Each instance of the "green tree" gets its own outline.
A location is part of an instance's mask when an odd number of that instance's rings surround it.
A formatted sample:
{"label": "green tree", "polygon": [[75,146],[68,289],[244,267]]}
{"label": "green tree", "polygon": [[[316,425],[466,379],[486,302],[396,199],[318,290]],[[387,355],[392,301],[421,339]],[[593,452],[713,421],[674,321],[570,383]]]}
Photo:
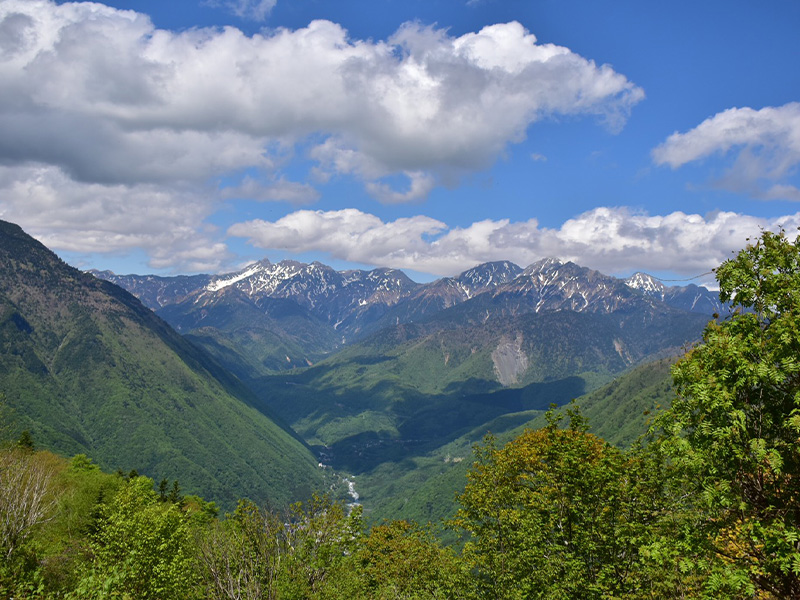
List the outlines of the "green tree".
{"label": "green tree", "polygon": [[672,370],[678,396],[669,410],[657,420],[664,433],[662,444],[676,466],[685,473],[684,484],[689,504],[696,513],[696,523],[716,559],[705,589],[708,596],[800,598],[800,248],[783,233],[766,232],[716,270],[721,299],[736,308],[729,318],[708,324],[701,344],[690,351]]}
{"label": "green tree", "polygon": [[528,430],[502,448],[497,448],[492,437],[476,451],[478,460],[468,475],[468,484],[460,499],[462,506],[453,522],[471,534],[464,551],[465,557],[474,564],[481,578],[482,597],[510,599],[545,598],[592,598],[633,596],[647,584],[640,576],[638,547],[653,509],[636,495],[631,476],[636,469],[624,454],[588,432],[586,422],[576,410],[568,410],[569,424],[564,430],[559,426],[561,417],[551,410],[548,414],[548,426],[537,431]]}
{"label": "green tree", "polygon": [[17,447],[0,449],[0,598],[27,597],[41,588],[38,551],[32,546],[35,536],[57,513],[57,495],[54,488],[55,471],[49,453],[36,453],[30,450]]}
{"label": "green tree", "polygon": [[134,477],[122,483],[118,491],[107,503],[99,505],[99,521],[88,542],[90,558],[74,593],[74,598],[91,599],[125,597],[148,600],[186,599],[196,597],[199,588],[193,567],[193,529],[192,516],[175,504],[159,502],[158,495],[153,489],[153,481],[145,477]]}
{"label": "green tree", "polygon": [[159,484],[159,501],[163,502],[167,502],[167,495],[168,481],[166,478],[162,478]]}
{"label": "green tree", "polygon": [[240,500],[235,511],[222,522],[214,522],[199,535],[197,543],[197,563],[199,574],[206,591],[206,597],[212,600],[273,600],[278,597],[277,583],[281,561],[285,553],[285,539],[284,520],[275,512],[259,508],[250,501]]}
{"label": "green tree", "polygon": [[346,507],[325,497],[315,495],[309,502],[293,504],[288,514],[260,508],[248,500],[240,501],[234,513],[221,522],[211,523],[197,541],[197,566],[208,598],[219,599],[257,600],[322,599],[357,598],[363,583],[357,568],[356,556],[363,538],[360,507],[348,512]]}
{"label": "green tree", "polygon": [[391,599],[422,600],[473,598],[472,581],[466,566],[451,548],[443,547],[430,530],[405,521],[394,521],[372,527],[369,535],[365,537],[357,554],[357,566],[361,581],[359,585],[360,597],[375,600]]}
{"label": "green tree", "polygon": [[286,554],[281,566],[280,599],[330,598],[341,597],[341,580],[350,579],[348,571],[352,566],[352,558],[357,550],[363,534],[362,510],[359,505],[350,510],[340,502],[334,502],[328,497],[315,494],[308,502],[293,504],[286,522]]}
{"label": "green tree", "polygon": [[21,434],[17,442],[17,447],[24,450],[28,451],[32,451],[36,448],[31,434],[29,430],[24,430]]}
{"label": "green tree", "polygon": [[172,488],[167,498],[168,501],[174,504],[178,504],[179,505],[183,503],[184,499],[183,495],[181,493],[179,482],[176,480],[174,480]]}

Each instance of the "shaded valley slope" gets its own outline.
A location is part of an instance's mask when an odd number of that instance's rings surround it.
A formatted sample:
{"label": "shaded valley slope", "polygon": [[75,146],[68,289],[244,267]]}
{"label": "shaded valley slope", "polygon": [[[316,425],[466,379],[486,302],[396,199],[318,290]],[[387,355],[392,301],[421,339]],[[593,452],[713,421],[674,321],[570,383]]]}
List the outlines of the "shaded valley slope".
{"label": "shaded valley slope", "polygon": [[116,286],[70,267],[15,225],[0,221],[0,389],[19,429],[30,429],[38,444],[65,454],[87,453],[107,469],[137,470],[154,478],[179,479],[185,492],[197,493],[231,506],[239,496],[283,506],[322,487],[322,477],[312,453],[287,426],[279,424],[241,382],[201,350],[189,343],[132,295]]}

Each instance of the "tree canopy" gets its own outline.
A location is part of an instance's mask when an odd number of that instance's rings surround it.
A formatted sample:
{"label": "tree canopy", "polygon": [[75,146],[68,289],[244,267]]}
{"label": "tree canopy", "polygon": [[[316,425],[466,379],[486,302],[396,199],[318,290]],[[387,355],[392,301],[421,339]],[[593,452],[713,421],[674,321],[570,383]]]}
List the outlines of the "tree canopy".
{"label": "tree canopy", "polygon": [[702,528],[724,566],[715,580],[720,586],[754,593],[759,590],[783,598],[800,596],[800,247],[783,232],[766,232],[717,269],[721,301],[730,302],[735,309],[729,318],[708,323],[702,342],[674,366],[673,375],[678,395],[671,408],[658,421],[665,433],[664,444],[672,460],[685,470],[685,485],[691,490]]}

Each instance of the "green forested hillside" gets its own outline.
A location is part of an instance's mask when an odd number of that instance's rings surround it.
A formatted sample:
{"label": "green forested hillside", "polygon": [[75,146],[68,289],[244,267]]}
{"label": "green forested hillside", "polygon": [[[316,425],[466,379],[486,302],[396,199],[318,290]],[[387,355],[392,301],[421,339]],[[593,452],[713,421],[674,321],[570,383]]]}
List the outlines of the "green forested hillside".
{"label": "green forested hillside", "polygon": [[258,402],[238,380],[172,330],[131,295],[117,287],[71,268],[15,225],[0,222],[0,388],[12,412],[17,429],[29,429],[41,445],[68,454],[86,452],[107,469],[137,470],[156,478],[180,479],[187,490],[230,503],[243,496],[283,505],[323,485],[314,456],[287,427],[279,425],[262,410],[253,407]]}
{"label": "green forested hillside", "polygon": [[606,385],[590,393],[576,401],[590,422],[590,430],[610,443],[622,448],[630,447],[633,442],[646,431],[653,418],[660,410],[669,408],[675,395],[670,368],[679,357],[672,357],[658,360],[636,368]]}
{"label": "green forested hillside", "polygon": [[[546,425],[545,406],[541,408],[508,413],[491,420],[433,451],[398,462],[385,462],[358,480],[358,490],[369,509],[368,516],[378,518],[402,518],[425,522],[439,522],[452,516],[457,508],[456,494],[463,488],[466,475],[473,463],[472,447],[479,443],[487,432],[491,432],[501,444],[520,436],[527,429],[537,429]],[[634,441],[646,432],[652,419],[659,411],[669,407],[674,396],[670,367],[678,357],[671,357],[644,364],[621,375],[609,383],[587,394],[575,398],[575,405],[579,406],[588,420],[591,432],[621,448],[629,448]],[[557,400],[563,396],[544,392],[543,397]]]}
{"label": "green forested hillside", "polygon": [[[545,408],[551,403],[562,404],[594,389],[649,356],[675,349],[698,336],[706,319],[698,315],[667,315],[646,319],[637,314],[560,312],[493,318],[478,326],[444,327],[436,321],[400,325],[353,346],[306,370],[251,381],[254,389],[310,443],[327,446],[341,459],[362,440],[375,447],[374,440],[406,440],[418,443],[433,439],[439,446],[506,413]],[[505,371],[505,386],[501,381],[500,370]]]}

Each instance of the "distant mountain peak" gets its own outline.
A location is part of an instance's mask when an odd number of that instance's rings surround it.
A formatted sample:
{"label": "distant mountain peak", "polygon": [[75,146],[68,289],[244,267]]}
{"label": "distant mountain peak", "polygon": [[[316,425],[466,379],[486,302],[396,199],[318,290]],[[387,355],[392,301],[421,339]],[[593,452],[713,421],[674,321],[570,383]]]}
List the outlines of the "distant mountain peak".
{"label": "distant mountain peak", "polygon": [[666,286],[660,281],[651,275],[641,272],[637,272],[625,280],[626,285],[630,287],[641,291],[649,295],[659,296],[663,296]]}
{"label": "distant mountain peak", "polygon": [[638,272],[625,280],[626,285],[641,292],[646,296],[666,303],[674,307],[687,311],[710,315],[723,313],[729,308],[719,300],[718,293],[693,284],[682,286],[667,286],[661,281],[645,273]]}
{"label": "distant mountain peak", "polygon": [[110,270],[89,269],[87,272],[100,279],[110,280],[117,275],[114,271]]}
{"label": "distant mountain peak", "polygon": [[441,311],[486,295],[480,302],[489,304],[486,310],[493,311],[501,304],[514,314],[560,310],[583,312],[611,312],[643,303],[662,302],[683,310],[712,314],[722,309],[714,294],[695,286],[680,288],[667,287],[650,275],[638,273],[625,281],[556,257],[544,257],[523,269],[507,259],[478,264],[454,277],[445,277],[426,284],[415,283],[401,270],[389,268],[338,270],[319,262],[305,263],[287,259],[276,263],[265,260],[253,263],[237,272],[219,275],[164,278],[152,276],[114,276],[97,272],[98,277],[110,279],[126,288],[156,311],[173,304],[167,320],[184,330],[186,320],[177,316],[200,310],[206,316],[191,322],[193,327],[212,321],[215,309],[220,315],[236,314],[240,306],[258,307],[262,313],[273,299],[290,302],[319,320],[318,325],[332,328],[339,343],[347,343],[385,326],[424,320]]}
{"label": "distant mountain peak", "polygon": [[498,287],[511,281],[517,277],[522,273],[522,269],[517,265],[509,261],[496,261],[480,264],[462,273],[453,279],[464,291],[467,297],[471,297],[486,290]]}
{"label": "distant mountain peak", "polygon": [[539,272],[547,271],[569,264],[556,257],[546,257],[535,262],[530,265],[524,270],[524,274],[529,274]]}

